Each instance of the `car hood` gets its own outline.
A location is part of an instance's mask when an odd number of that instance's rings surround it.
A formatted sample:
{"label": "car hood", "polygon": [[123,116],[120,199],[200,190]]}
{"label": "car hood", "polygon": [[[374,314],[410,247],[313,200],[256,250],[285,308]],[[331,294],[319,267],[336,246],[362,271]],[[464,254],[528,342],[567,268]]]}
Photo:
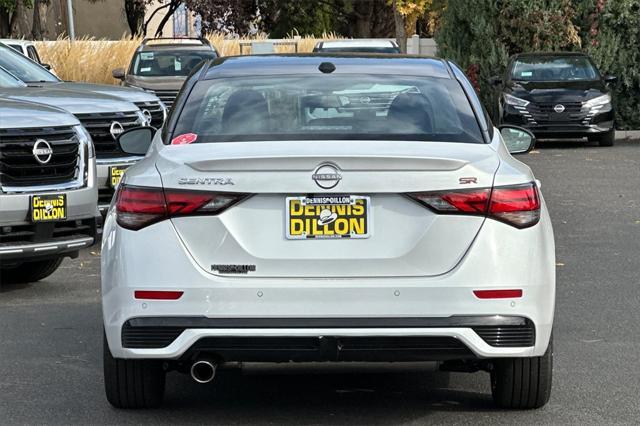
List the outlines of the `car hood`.
{"label": "car hood", "polygon": [[556,82],[514,81],[509,84],[507,91],[512,95],[529,101],[546,103],[547,102],[583,102],[602,95],[609,92],[603,82],[599,81],[562,81]]}
{"label": "car hood", "polygon": [[57,126],[72,126],[80,124],[78,120],[72,115],[62,109],[40,104],[9,99],[0,96],[0,129],[17,128],[27,128]]}
{"label": "car hood", "polygon": [[62,82],[55,85],[64,89],[79,91],[85,91],[107,95],[109,95],[123,100],[133,102],[159,102],[159,98],[153,94],[144,91],[144,90],[113,85],[109,85],[77,82]]}
{"label": "car hood", "polygon": [[144,77],[129,75],[128,74],[124,83],[150,90],[172,90],[179,91],[187,77],[185,76],[175,76],[153,77]]}
{"label": "car hood", "polygon": [[53,86],[34,87],[14,88],[0,88],[0,96],[11,99],[25,101],[34,102],[61,108],[74,114],[93,113],[126,112],[136,111],[140,110],[132,103],[110,96],[82,91],[63,90],[57,85]]}

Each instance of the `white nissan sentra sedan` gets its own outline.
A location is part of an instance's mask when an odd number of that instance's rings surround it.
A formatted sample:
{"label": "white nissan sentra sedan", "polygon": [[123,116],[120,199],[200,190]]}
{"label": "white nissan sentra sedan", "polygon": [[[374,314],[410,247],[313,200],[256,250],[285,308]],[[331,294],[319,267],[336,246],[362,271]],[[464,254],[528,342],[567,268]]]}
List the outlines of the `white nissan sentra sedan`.
{"label": "white nissan sentra sedan", "polygon": [[188,78],[162,131],[140,128],[124,132],[118,140],[123,152],[147,156],[127,171],[107,215],[102,246],[102,290],[105,334],[104,369],[107,399],[116,407],[147,407],[161,404],[167,371],[188,373],[201,384],[212,380],[218,367],[235,362],[378,361],[437,361],[444,371],[490,372],[493,398],[499,407],[537,408],[549,401],[552,377],[552,331],[555,297],[555,258],[552,226],[538,184],[530,169],[510,155],[529,151],[535,142],[530,132],[510,125],[494,129],[468,80],[455,64],[436,58],[364,56],[309,55],[229,57],[202,62]]}

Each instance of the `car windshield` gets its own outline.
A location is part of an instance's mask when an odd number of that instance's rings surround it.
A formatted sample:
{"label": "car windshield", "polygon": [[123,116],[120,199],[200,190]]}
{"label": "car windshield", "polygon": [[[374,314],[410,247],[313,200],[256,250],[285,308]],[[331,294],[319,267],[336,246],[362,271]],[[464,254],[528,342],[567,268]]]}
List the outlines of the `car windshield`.
{"label": "car windshield", "polygon": [[42,67],[25,56],[11,48],[4,45],[0,44],[0,67],[2,67],[21,80],[26,83],[55,82],[61,82],[58,78]]}
{"label": "car windshield", "polygon": [[516,60],[512,68],[511,78],[514,80],[529,81],[556,81],[579,80],[596,80],[600,78],[598,72],[589,59],[583,56],[568,56],[564,57],[554,56],[533,56],[531,57],[521,57]]}
{"label": "car windshield", "polygon": [[18,88],[25,87],[25,84],[14,76],[5,70],[0,67],[0,88]]}
{"label": "car windshield", "polygon": [[362,140],[405,140],[483,143],[481,132],[469,102],[457,81],[443,78],[409,77],[398,75],[289,75],[246,78],[224,78],[201,81],[196,84],[179,118],[174,135],[197,134],[197,142],[253,141],[265,140],[320,140],[335,139]]}
{"label": "car windshield", "polygon": [[187,76],[195,66],[203,60],[217,57],[216,53],[212,51],[178,50],[163,50],[161,51],[155,51],[139,52],[135,55],[130,72],[130,74],[143,77],[176,76]]}

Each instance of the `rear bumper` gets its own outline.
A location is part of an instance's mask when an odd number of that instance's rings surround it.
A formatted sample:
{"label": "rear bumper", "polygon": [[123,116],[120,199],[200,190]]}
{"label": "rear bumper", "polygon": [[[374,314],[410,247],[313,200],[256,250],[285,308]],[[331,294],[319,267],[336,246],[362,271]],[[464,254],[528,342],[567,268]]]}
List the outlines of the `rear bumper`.
{"label": "rear bumper", "polygon": [[[467,316],[407,318],[261,318],[149,317],[135,318],[126,322],[122,329],[122,346],[152,357],[160,349],[170,358],[190,359],[206,354],[224,362],[351,361],[421,361],[477,358],[476,353],[489,355],[500,349],[523,351],[535,345],[535,328],[532,322],[524,317],[497,316]],[[486,345],[493,347],[487,351]]]}

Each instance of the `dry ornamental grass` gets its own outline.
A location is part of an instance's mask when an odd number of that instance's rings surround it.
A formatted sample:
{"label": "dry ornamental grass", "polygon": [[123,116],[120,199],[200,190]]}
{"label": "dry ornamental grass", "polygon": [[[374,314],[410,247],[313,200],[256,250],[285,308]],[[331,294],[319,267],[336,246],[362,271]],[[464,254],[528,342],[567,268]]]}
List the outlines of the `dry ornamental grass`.
{"label": "dry ornamental grass", "polygon": [[[91,38],[80,39],[72,43],[65,37],[54,41],[37,42],[37,48],[43,61],[51,65],[59,77],[64,80],[81,81],[109,84],[116,84],[120,82],[112,77],[111,71],[117,67],[127,68],[135,50],[141,44],[142,38],[129,39],[125,38],[116,41],[106,40],[98,40]],[[265,37],[234,39],[225,39],[221,34],[212,34],[207,37],[223,56],[240,55],[240,40],[259,40]],[[317,41],[337,38],[331,34],[321,38],[304,37],[298,40],[298,52],[311,52]],[[276,52],[281,53],[287,53],[294,52],[294,46],[275,46]],[[250,53],[250,47],[243,48],[243,54]]]}

